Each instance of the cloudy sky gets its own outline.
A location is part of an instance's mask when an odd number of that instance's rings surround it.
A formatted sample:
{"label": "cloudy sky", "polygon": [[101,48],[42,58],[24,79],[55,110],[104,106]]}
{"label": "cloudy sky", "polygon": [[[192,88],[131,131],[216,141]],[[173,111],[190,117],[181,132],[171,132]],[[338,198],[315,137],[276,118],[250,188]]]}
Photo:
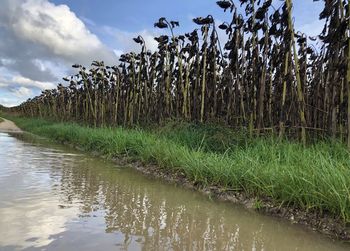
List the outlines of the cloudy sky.
{"label": "cloudy sky", "polygon": [[[140,34],[145,38],[148,48],[153,49],[157,46],[152,36],[159,35],[159,31],[153,28],[153,23],[161,16],[180,21],[181,27],[176,32],[181,33],[190,31],[196,26],[190,21],[194,17],[212,14],[218,21],[230,21],[230,13],[224,13],[216,7],[215,0],[86,0],[0,0],[0,104],[7,106],[16,106],[30,97],[40,94],[42,90],[55,87],[62,77],[70,73],[72,64],[76,63],[88,65],[94,60],[103,60],[109,64],[117,64],[117,56],[124,52],[138,49],[132,38]],[[315,3],[311,0],[295,0],[294,12],[296,28],[310,35],[317,35],[322,30],[322,22],[318,21],[318,15],[323,6],[322,1]],[[284,2],[280,0],[274,0],[274,6],[278,7]]]}

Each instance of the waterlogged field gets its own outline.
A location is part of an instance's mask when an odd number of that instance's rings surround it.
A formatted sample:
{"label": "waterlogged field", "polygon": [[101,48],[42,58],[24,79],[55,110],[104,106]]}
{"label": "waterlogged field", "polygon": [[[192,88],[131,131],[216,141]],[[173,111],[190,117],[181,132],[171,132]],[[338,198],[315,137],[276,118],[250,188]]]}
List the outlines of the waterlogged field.
{"label": "waterlogged field", "polygon": [[128,168],[118,167],[110,162],[93,158],[87,155],[58,146],[25,134],[15,135],[0,133],[0,216],[0,250],[67,250],[149,250],[275,250],[342,251],[349,250],[349,246],[340,242],[333,242],[323,236],[306,230],[301,227],[254,213],[230,204],[213,201],[197,193],[145,177]]}
{"label": "waterlogged field", "polygon": [[[323,142],[305,147],[298,143],[280,141],[271,137],[266,138],[247,140],[243,135],[229,133],[229,129],[196,128],[190,125],[179,127],[160,129],[156,133],[151,130],[115,128],[116,129],[102,128],[96,129],[85,127],[70,123],[54,123],[43,120],[20,118],[14,120],[23,128],[29,131],[61,142],[65,142],[82,147],[85,151],[95,151],[107,156],[113,157],[127,154],[130,157],[149,163],[154,163],[168,170],[180,170],[191,180],[204,185],[218,185],[224,188],[242,190],[250,196],[270,197],[280,204],[299,206],[299,208],[313,212],[327,212],[341,219],[345,223],[350,221],[350,160],[349,153],[344,145],[335,141]],[[212,133],[224,129],[225,140],[221,139],[220,133]]]}

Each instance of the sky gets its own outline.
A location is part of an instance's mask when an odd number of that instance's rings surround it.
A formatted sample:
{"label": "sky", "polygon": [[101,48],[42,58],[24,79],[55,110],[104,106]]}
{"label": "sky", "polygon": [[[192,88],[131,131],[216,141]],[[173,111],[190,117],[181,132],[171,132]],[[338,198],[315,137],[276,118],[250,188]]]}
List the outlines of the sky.
{"label": "sky", "polygon": [[[141,34],[145,39],[148,49],[155,50],[157,45],[153,37],[159,35],[163,32],[153,27],[154,22],[161,17],[180,22],[180,27],[174,32],[179,34],[193,30],[197,26],[191,21],[194,17],[212,15],[218,24],[224,21],[230,21],[230,13],[225,13],[215,5],[216,0],[57,0],[0,0],[0,104],[10,107],[18,105],[28,99],[40,94],[42,90],[55,88],[62,78],[72,73],[71,65],[77,63],[89,66],[92,60],[104,60],[108,65],[118,64],[118,55],[130,51],[137,51],[140,47],[131,39]],[[294,0],[294,6],[293,13],[296,29],[312,36],[319,34],[323,27],[323,23],[317,19],[323,7],[323,1],[315,2],[311,0]],[[277,8],[282,4],[284,0],[274,0],[273,5]],[[233,1],[238,4],[238,0]]]}

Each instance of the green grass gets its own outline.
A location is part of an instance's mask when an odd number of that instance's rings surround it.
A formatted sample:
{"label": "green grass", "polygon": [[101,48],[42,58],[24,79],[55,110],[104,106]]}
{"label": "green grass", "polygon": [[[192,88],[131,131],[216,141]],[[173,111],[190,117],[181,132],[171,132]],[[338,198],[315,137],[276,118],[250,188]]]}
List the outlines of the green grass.
{"label": "green grass", "polygon": [[194,150],[200,150],[206,152],[224,153],[228,151],[232,151],[236,148],[245,145],[249,143],[245,134],[241,132],[237,132],[225,126],[220,125],[216,124],[205,124],[207,125],[181,122],[176,122],[172,121],[162,126],[156,126],[152,128],[146,130],[154,133],[171,140],[177,144],[185,145]]}
{"label": "green grass", "polygon": [[0,123],[4,121],[0,116]]}
{"label": "green grass", "polygon": [[325,141],[305,147],[295,142],[280,141],[271,137],[247,140],[244,134],[234,132],[230,129],[218,126],[207,126],[182,123],[177,125],[173,123],[156,129],[148,129],[102,128],[98,129],[90,128],[71,123],[56,123],[38,119],[12,117],[19,127],[32,133],[47,137],[60,142],[64,142],[80,146],[86,151],[97,151],[102,154],[111,157],[126,154],[131,157],[149,163],[154,163],[165,169],[180,170],[190,179],[204,185],[216,185],[232,189],[241,189],[251,196],[263,197],[268,196],[277,202],[300,207],[305,210],[315,210],[330,213],[350,223],[350,156],[345,146],[337,141]]}

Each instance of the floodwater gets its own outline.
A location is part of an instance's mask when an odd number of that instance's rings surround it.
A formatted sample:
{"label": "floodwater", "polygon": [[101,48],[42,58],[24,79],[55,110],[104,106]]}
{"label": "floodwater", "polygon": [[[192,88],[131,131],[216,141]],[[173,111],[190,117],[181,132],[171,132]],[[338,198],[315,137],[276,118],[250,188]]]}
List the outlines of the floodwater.
{"label": "floodwater", "polygon": [[86,251],[95,250],[105,251],[114,250],[224,250],[267,251],[271,250],[282,251],[292,250],[309,251],[350,251],[349,244],[333,241],[324,236],[275,218],[260,215],[229,203],[216,202],[201,194],[145,177],[130,168],[117,167],[114,163],[89,156],[64,147],[55,145],[25,134],[11,135],[0,132],[0,250],[55,250],[59,251],[82,250]]}

